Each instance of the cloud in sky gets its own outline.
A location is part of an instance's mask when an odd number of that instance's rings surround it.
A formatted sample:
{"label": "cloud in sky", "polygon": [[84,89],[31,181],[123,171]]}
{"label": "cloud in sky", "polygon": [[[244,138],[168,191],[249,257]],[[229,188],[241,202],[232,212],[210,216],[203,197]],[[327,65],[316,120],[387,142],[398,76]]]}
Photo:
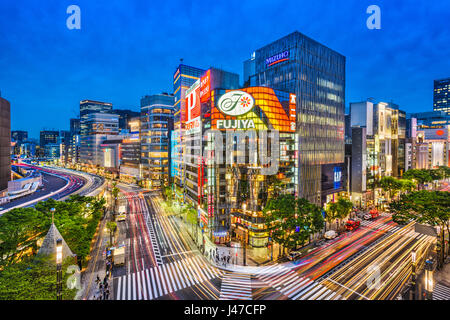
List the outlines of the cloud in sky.
{"label": "cloud in sky", "polygon": [[[327,0],[305,1],[174,1],[99,1],[73,0],[19,1],[8,0],[0,2],[0,89],[4,97],[12,102],[12,128],[29,130],[34,138],[42,128],[69,129],[69,118],[77,115],[80,99],[95,99],[112,102],[115,108],[131,108],[138,111],[139,100],[143,95],[172,91],[172,76],[181,57],[186,64],[204,68],[214,66],[242,74],[242,63],[256,49],[285,35],[297,30],[346,56],[346,104],[369,97],[398,103],[407,112],[432,110],[432,80],[450,76],[449,33],[450,4],[445,0],[429,2],[419,1],[353,0],[339,1]],[[381,7],[381,30],[368,30],[366,26],[366,7],[375,3]],[[81,9],[81,30],[67,30],[66,25],[66,7],[76,3]]]}

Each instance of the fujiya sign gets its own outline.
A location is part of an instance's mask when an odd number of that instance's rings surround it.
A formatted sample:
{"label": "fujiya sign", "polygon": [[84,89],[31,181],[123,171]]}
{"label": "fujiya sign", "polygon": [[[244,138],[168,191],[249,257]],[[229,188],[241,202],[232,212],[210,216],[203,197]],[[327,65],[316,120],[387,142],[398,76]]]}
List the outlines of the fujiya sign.
{"label": "fujiya sign", "polygon": [[217,106],[220,112],[226,115],[233,116],[240,116],[245,114],[252,110],[254,106],[254,101],[253,97],[249,94],[243,91],[235,90],[236,91],[231,91],[224,94],[219,100]]}

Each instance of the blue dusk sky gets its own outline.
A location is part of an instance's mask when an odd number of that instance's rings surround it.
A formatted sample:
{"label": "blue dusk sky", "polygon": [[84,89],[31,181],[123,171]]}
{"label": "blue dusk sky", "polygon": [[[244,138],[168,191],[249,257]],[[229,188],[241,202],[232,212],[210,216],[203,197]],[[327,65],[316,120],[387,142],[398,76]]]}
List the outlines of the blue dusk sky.
{"label": "blue dusk sky", "polygon": [[[432,96],[433,80],[450,76],[450,1],[376,0],[247,1],[243,0],[192,1],[82,0],[1,0],[0,5],[0,89],[3,97],[12,103],[12,130],[28,130],[31,137],[37,137],[42,128],[69,129],[69,118],[77,116],[80,99],[90,99],[112,102],[114,108],[129,108],[138,111],[140,98],[144,95],[172,91],[172,77],[181,57],[186,64],[203,68],[214,66],[240,74],[242,83],[243,63],[255,49],[297,30],[346,56],[346,104],[372,97],[379,101],[392,101],[408,112],[432,111]],[[67,6],[77,4],[81,10],[81,30],[69,30],[66,26]],[[367,7],[374,4],[381,8],[381,30],[370,30],[366,27]]]}

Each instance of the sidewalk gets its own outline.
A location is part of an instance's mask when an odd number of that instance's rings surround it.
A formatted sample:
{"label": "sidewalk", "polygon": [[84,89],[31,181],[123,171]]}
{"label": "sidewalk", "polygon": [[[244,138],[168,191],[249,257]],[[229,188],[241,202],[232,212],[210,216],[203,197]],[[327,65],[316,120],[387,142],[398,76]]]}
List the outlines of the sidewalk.
{"label": "sidewalk", "polygon": [[435,283],[439,283],[445,286],[450,287],[450,260],[448,257],[445,265],[444,263],[444,268],[443,266],[442,270],[435,272],[435,277],[434,275]]}
{"label": "sidewalk", "polygon": [[[110,219],[107,215],[103,220],[100,221],[98,232],[96,236],[95,244],[91,252],[91,257],[85,270],[82,275],[82,292],[77,299],[88,300],[92,300],[94,296],[98,298],[99,290],[95,281],[98,274],[102,282],[106,274],[106,269],[105,258],[103,255],[103,251],[105,251],[107,244],[109,240],[109,236],[107,232],[105,232],[106,224]],[[111,293],[112,291],[112,281],[109,281],[109,287]],[[112,297],[112,294],[109,295]]]}
{"label": "sidewalk", "polygon": [[[192,227],[183,219],[178,216],[178,222],[192,239],[202,253],[212,264],[221,269],[234,270],[234,271],[239,268],[256,267],[274,264],[278,263],[279,255],[279,246],[276,242],[271,249],[265,247],[259,248],[246,247],[246,263],[244,267],[244,249],[241,242],[231,242],[231,247],[226,246],[213,243],[206,234],[204,237],[200,228]],[[315,244],[314,240],[297,251],[302,252],[302,255],[318,247],[323,243],[318,239]],[[229,263],[224,264],[220,258],[230,256]],[[205,246],[205,251],[200,250],[204,242]],[[218,255],[219,259],[216,263],[216,255]],[[282,251],[280,255],[284,255]]]}

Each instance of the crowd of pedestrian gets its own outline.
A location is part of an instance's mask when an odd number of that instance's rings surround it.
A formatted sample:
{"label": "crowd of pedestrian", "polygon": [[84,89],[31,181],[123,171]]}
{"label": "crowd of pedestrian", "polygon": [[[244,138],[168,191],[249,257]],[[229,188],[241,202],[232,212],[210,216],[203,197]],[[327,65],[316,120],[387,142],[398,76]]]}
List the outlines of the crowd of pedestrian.
{"label": "crowd of pedestrian", "polygon": [[109,290],[108,275],[105,275],[103,282],[100,278],[97,273],[97,278],[95,282],[96,282],[97,286],[98,286],[97,295],[94,295],[93,299],[96,300],[109,300],[110,292]]}
{"label": "crowd of pedestrian", "polygon": [[222,264],[225,268],[228,264],[230,264],[231,259],[231,255],[229,253],[227,254],[223,253],[223,252],[219,254],[218,249],[219,248],[215,248],[215,251],[214,249],[210,249],[209,253],[207,250],[206,255],[206,256],[210,258],[211,260],[212,261],[216,263],[216,265]]}

